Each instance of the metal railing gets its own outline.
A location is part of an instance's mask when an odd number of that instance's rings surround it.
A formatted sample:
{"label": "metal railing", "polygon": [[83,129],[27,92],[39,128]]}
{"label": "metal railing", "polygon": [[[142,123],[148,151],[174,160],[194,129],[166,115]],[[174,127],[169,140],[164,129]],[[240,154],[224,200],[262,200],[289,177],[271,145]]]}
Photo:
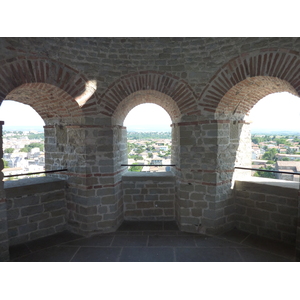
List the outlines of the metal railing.
{"label": "metal railing", "polygon": [[235,169],[249,170],[254,171],[268,172],[277,173],[285,174],[296,175],[300,175],[300,173],[295,172],[279,171],[273,170],[261,169],[253,168],[239,167],[235,167]]}
{"label": "metal railing", "polygon": [[175,164],[171,164],[167,165],[163,164],[153,164],[149,165],[139,164],[121,164],[121,166],[148,166],[146,167],[155,166],[176,166]]}
{"label": "metal railing", "polygon": [[13,177],[25,176],[30,175],[42,174],[51,173],[65,171],[69,170],[67,169],[62,169],[58,170],[44,171],[39,172],[29,173],[16,174],[12,175],[4,175],[4,178]]}

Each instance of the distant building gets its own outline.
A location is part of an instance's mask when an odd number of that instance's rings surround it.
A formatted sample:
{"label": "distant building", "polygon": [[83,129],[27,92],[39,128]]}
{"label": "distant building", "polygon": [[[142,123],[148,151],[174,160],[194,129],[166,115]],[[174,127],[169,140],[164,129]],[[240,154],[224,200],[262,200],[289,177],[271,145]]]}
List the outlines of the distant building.
{"label": "distant building", "polygon": [[294,154],[277,154],[277,156],[278,160],[282,160],[283,158],[287,158],[294,161],[294,160],[298,160],[299,159],[300,161],[300,155]]}
{"label": "distant building", "polygon": [[[290,161],[277,161],[275,166],[275,170],[278,171],[283,171],[294,173],[300,173],[300,162]],[[295,174],[288,174],[276,173],[276,178],[278,179],[290,181],[299,181],[299,175]]]}

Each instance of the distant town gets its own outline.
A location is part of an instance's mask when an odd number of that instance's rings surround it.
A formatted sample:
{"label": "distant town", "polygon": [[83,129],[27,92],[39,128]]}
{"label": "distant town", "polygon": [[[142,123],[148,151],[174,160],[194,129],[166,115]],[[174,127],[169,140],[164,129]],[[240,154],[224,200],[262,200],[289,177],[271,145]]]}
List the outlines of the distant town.
{"label": "distant town", "polygon": [[[9,131],[3,130],[3,157],[4,167],[3,172],[4,176],[9,175],[14,175],[26,173],[33,173],[45,171],[44,139],[44,133],[37,131]],[[16,177],[8,177],[4,180],[12,180],[17,179]],[[28,176],[24,176],[19,178],[30,177]]]}
{"label": "distant town", "polygon": [[[4,166],[3,173],[13,177],[6,177],[5,180],[14,180],[18,178],[31,177],[29,174],[23,177],[11,176],[19,174],[41,172],[45,170],[44,135],[42,131],[33,130],[23,131],[14,131],[4,130],[3,135],[3,156]],[[281,171],[296,173],[300,172],[300,135],[282,135],[252,134],[252,168],[259,169]],[[170,170],[171,160],[171,147],[172,145],[171,132],[128,132],[127,137],[128,159],[128,170],[134,172],[165,172]],[[299,181],[299,175],[295,174],[282,174],[260,171],[252,171],[252,176],[264,177],[294,181]]]}
{"label": "distant town", "polygon": [[[300,173],[300,135],[266,135],[252,134],[252,168],[286,172],[293,173]],[[252,176],[264,177],[292,181],[299,181],[299,175],[295,174],[284,174],[259,171],[252,171]]]}

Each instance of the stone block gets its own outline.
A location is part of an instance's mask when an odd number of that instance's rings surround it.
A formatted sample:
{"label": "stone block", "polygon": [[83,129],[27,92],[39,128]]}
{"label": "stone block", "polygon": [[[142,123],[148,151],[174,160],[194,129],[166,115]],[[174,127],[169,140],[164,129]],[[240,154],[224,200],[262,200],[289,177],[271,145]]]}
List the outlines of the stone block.
{"label": "stone block", "polygon": [[198,208],[192,208],[191,211],[191,215],[194,217],[201,217],[203,213],[202,214],[202,209]]}
{"label": "stone block", "polygon": [[56,233],[54,228],[52,227],[48,228],[46,228],[44,229],[38,230],[34,232],[29,233],[29,239],[32,240],[38,239],[46,236],[52,235]]}
{"label": "stone block", "polygon": [[254,208],[247,208],[247,214],[248,216],[264,220],[266,220],[266,221],[270,219],[270,213],[268,211],[256,209]]}
{"label": "stone block", "polygon": [[44,206],[44,211],[46,212],[60,209],[65,207],[66,205],[64,200],[58,200],[54,201],[51,202],[47,203],[46,203],[42,206]]}
{"label": "stone block", "polygon": [[271,211],[277,211],[277,205],[273,204],[274,203],[262,202],[256,202],[256,207],[264,210]]}
{"label": "stone block", "polygon": [[11,205],[15,208],[24,207],[28,206],[35,205],[39,204],[39,196],[35,195],[30,195],[32,196],[26,196],[24,197],[11,199],[13,205]]}
{"label": "stone block", "polygon": [[224,216],[224,211],[223,209],[215,210],[206,209],[203,211],[203,215],[205,218],[212,219],[218,219]]}
{"label": "stone block", "polygon": [[258,230],[258,235],[263,236],[268,238],[277,240],[281,240],[281,233],[278,231],[262,227],[259,227]]}
{"label": "stone block", "polygon": [[271,213],[271,220],[273,220],[275,222],[282,224],[291,225],[293,224],[292,219],[290,216],[281,214],[279,213]]}
{"label": "stone block", "polygon": [[284,214],[288,215],[293,216],[293,217],[298,215],[298,208],[294,207],[290,207],[278,205],[278,212]]}
{"label": "stone block", "polygon": [[79,212],[80,214],[87,215],[92,215],[97,214],[97,206],[83,207],[85,206],[78,206]]}
{"label": "stone block", "polygon": [[21,209],[21,215],[22,217],[27,216],[31,216],[37,214],[42,213],[44,209],[44,206],[41,204],[37,205],[24,208]]}
{"label": "stone block", "polygon": [[101,206],[101,205],[97,207],[97,214],[103,214],[107,213],[108,209],[107,206]]}
{"label": "stone block", "polygon": [[265,201],[266,196],[264,195],[266,194],[256,193],[250,193],[249,198],[255,201]]}
{"label": "stone block", "polygon": [[44,203],[56,200],[65,199],[65,192],[64,190],[60,190],[58,191],[50,192],[46,194],[42,195],[41,196],[41,202]]}
{"label": "stone block", "polygon": [[152,202],[138,202],[137,201],[136,206],[138,209],[149,208],[154,208],[154,203]]}
{"label": "stone block", "polygon": [[161,209],[147,209],[143,210],[143,215],[146,216],[159,216],[163,215],[163,210]]}
{"label": "stone block", "polygon": [[51,217],[65,216],[64,217],[67,215],[67,211],[66,208],[61,208],[61,209],[53,211],[51,211]]}
{"label": "stone block", "polygon": [[37,230],[37,223],[31,223],[27,224],[19,226],[19,231],[20,235],[21,235],[32,232],[36,230]]}
{"label": "stone block", "polygon": [[[30,219],[27,218],[29,217],[22,217],[24,218],[20,218],[9,220],[7,222],[7,227],[10,228],[17,227],[22,225],[27,224]],[[0,223],[1,225],[1,221]]]}
{"label": "stone block", "polygon": [[20,210],[17,208],[13,209],[8,210],[6,214],[7,220],[14,220],[18,218],[19,218],[20,214]]}
{"label": "stone block", "polygon": [[143,216],[142,210],[134,210],[132,211],[126,211],[125,210],[124,215],[125,219],[127,217],[139,217]]}
{"label": "stone block", "polygon": [[49,219],[42,221],[39,222],[38,227],[40,229],[44,229],[46,228],[55,226],[62,223],[65,223],[65,221],[64,217],[60,216],[58,217],[57,217]]}

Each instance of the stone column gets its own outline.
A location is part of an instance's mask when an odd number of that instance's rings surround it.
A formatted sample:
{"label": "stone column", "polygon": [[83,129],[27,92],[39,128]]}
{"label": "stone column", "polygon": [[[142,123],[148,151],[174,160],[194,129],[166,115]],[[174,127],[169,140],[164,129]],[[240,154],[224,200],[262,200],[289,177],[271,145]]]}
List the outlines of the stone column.
{"label": "stone column", "polygon": [[94,119],[90,117],[85,120],[85,124],[74,126],[67,126],[68,146],[69,156],[74,156],[74,159],[69,160],[67,168],[69,177],[68,181],[69,185],[67,202],[68,214],[68,222],[70,230],[83,235],[89,235],[99,232],[107,232],[116,230],[123,219],[123,215],[121,182],[122,170],[121,165],[123,157],[126,156],[127,148],[127,144],[123,142],[123,136],[126,140],[126,129],[119,126],[112,126],[109,119],[95,117]]}
{"label": "stone column", "polygon": [[296,241],[296,261],[299,262],[300,262],[300,189],[298,192],[298,213],[297,224]]}
{"label": "stone column", "polygon": [[0,160],[0,170],[1,168],[0,177],[0,261],[9,261],[9,243],[8,238],[7,217],[7,210],[6,199],[5,195],[3,179],[3,175],[2,171],[4,166],[2,158],[3,158],[3,148],[2,131],[2,127],[4,124],[4,122],[0,120],[0,144],[1,142],[0,155],[1,159]]}

